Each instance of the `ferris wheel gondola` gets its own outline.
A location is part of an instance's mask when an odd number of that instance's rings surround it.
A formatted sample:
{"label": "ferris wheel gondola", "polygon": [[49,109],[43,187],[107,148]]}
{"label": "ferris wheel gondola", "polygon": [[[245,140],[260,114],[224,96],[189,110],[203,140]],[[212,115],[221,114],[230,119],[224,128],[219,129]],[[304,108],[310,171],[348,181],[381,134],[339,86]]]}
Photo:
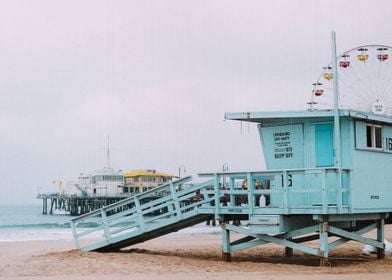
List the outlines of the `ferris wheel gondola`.
{"label": "ferris wheel gondola", "polygon": [[[390,54],[392,47],[383,45],[367,45],[354,48],[341,54],[337,58],[337,71],[339,90],[339,109],[348,109],[392,116],[392,63],[390,60]],[[333,109],[333,80],[334,78],[331,63],[328,66],[324,67],[317,81],[313,84],[313,88],[310,103],[310,110]]]}

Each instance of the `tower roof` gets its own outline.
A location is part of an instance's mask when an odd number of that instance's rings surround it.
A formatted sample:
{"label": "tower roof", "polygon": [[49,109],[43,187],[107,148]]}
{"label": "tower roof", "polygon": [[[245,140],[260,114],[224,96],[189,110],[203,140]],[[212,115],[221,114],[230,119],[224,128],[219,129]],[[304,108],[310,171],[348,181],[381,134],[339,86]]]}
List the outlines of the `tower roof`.
{"label": "tower roof", "polygon": [[[233,112],[225,113],[225,119],[259,123],[267,123],[290,119],[317,118],[333,118],[334,114],[333,110],[303,110],[301,111],[278,111],[244,112]],[[346,117],[356,119],[370,120],[372,121],[386,123],[392,123],[392,118],[388,116],[375,114],[367,112],[363,112],[351,110],[341,109],[339,113],[341,117]]]}

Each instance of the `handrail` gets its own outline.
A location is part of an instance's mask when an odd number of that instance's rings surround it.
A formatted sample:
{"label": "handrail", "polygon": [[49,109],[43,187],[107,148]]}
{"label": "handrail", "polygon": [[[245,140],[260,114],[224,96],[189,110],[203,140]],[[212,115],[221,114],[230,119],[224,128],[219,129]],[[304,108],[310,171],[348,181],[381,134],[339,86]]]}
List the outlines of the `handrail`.
{"label": "handrail", "polygon": [[[142,193],[136,194],[132,196],[103,207],[103,209],[109,209],[118,207],[125,204],[129,202],[133,202],[135,198],[141,199],[152,195],[169,187],[171,183],[167,183],[165,184],[160,186],[144,192]],[[76,222],[76,221],[81,220],[94,214],[99,213],[101,209],[98,209],[71,219]],[[174,184],[178,185],[192,180],[192,176],[189,176],[182,178],[175,181],[174,180]]]}
{"label": "handrail", "polygon": [[[98,244],[111,244],[123,238],[128,238],[159,227],[168,223],[173,223],[181,219],[186,212],[187,217],[199,214],[197,209],[201,203],[208,203],[211,199],[208,198],[203,200],[197,194],[203,188],[208,186],[204,184],[196,185],[188,185],[184,187],[184,183],[189,182],[192,178],[189,176],[154,189],[142,194],[133,196],[71,220],[71,224],[75,241],[77,248],[81,248],[81,242],[80,238],[100,233],[104,239]],[[81,228],[77,226],[84,223],[93,223],[98,226],[94,228]],[[153,195],[167,192],[167,195],[158,197]],[[97,245],[82,246],[87,249]],[[153,199],[144,203],[145,198],[151,198]]]}
{"label": "handrail", "polygon": [[[216,181],[214,184],[213,191],[207,191],[206,194],[213,195],[218,193],[229,197],[230,206],[224,206],[216,207],[216,213],[220,214],[224,208],[237,207],[244,203],[248,213],[251,214],[255,211],[260,213],[261,209],[255,209],[255,199],[261,195],[271,196],[271,201],[274,197],[274,204],[269,206],[276,209],[275,214],[290,214],[292,209],[308,209],[313,208],[316,212],[327,213],[333,206],[337,207],[337,213],[342,213],[344,209],[350,209],[349,201],[350,191],[350,169],[342,168],[329,167],[325,168],[308,168],[276,170],[244,172],[234,172],[202,173],[198,175],[201,177],[209,177]],[[256,182],[263,180],[267,183],[263,186],[256,186]],[[241,199],[242,202],[237,202],[237,198],[242,196],[248,199]],[[230,184],[225,184],[228,180]]]}
{"label": "handrail", "polygon": [[212,177],[215,175],[223,176],[228,177],[245,176],[246,178],[246,174],[250,174],[254,176],[280,174],[284,172],[290,173],[307,172],[321,172],[325,170],[326,171],[337,171],[341,170],[346,172],[352,170],[348,168],[346,168],[326,167],[316,167],[314,168],[304,168],[282,169],[274,169],[262,171],[257,171],[235,172],[216,172],[202,173],[198,173],[199,178],[200,177]]}

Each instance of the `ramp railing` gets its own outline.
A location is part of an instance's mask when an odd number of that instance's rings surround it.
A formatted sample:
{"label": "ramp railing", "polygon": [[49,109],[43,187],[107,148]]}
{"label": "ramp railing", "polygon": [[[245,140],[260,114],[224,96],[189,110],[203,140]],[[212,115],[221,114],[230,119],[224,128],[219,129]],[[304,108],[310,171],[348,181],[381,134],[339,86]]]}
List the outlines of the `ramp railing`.
{"label": "ramp railing", "polygon": [[199,215],[198,209],[200,205],[208,205],[215,199],[214,196],[209,196],[203,195],[203,189],[209,188],[213,183],[211,180],[201,184],[189,184],[191,177],[187,177],[125,199],[90,213],[74,218],[71,222],[72,229],[76,247],[85,251],[97,250],[106,246],[117,243],[172,224]]}
{"label": "ramp railing", "polygon": [[308,168],[306,169],[297,169],[275,170],[251,172],[239,172],[205,173],[199,174],[200,177],[209,178],[214,182],[213,187],[203,190],[205,195],[215,196],[215,215],[236,214],[326,214],[349,213],[351,203],[350,180],[350,169],[324,168]]}

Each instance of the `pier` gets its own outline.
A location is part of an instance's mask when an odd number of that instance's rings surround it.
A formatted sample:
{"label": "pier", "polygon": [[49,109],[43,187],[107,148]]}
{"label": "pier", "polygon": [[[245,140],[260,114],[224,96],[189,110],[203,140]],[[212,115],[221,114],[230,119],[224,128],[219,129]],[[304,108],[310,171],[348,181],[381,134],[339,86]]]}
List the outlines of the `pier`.
{"label": "pier", "polygon": [[72,216],[77,216],[85,214],[101,208],[108,205],[115,203],[128,197],[125,196],[109,197],[89,197],[71,196],[55,193],[53,194],[41,194],[37,197],[42,200],[42,214],[50,214],[50,215],[58,213],[68,213]]}
{"label": "pier", "polygon": [[[61,214],[68,214],[71,216],[78,216],[86,214],[102,208],[106,206],[111,205],[120,201],[128,198],[129,196],[121,195],[123,196],[115,196],[111,197],[105,196],[85,197],[75,196],[71,196],[55,193],[53,194],[40,194],[37,198],[42,199],[42,214],[46,215]],[[143,203],[151,201],[159,197],[155,194],[143,198]],[[125,207],[118,208],[114,211],[117,213],[128,209],[126,205]],[[185,200],[181,202],[185,206],[193,202],[190,200]],[[215,225],[215,220],[211,218],[211,221],[207,219],[207,224],[212,223],[212,225]]]}
{"label": "pier", "polygon": [[[68,213],[72,216],[77,216],[82,215],[119,201],[138,193],[153,189],[161,185],[175,177],[175,176],[152,169],[142,170],[136,170],[129,172],[114,171],[111,167],[106,167],[100,170],[96,170],[91,174],[80,174],[78,183],[71,183],[67,185],[67,191],[63,191],[63,183],[60,179],[53,182],[58,184],[58,191],[50,193],[42,193],[38,194],[37,198],[42,200],[42,214]],[[106,152],[109,154],[109,144]],[[106,161],[110,162],[109,157]]]}

